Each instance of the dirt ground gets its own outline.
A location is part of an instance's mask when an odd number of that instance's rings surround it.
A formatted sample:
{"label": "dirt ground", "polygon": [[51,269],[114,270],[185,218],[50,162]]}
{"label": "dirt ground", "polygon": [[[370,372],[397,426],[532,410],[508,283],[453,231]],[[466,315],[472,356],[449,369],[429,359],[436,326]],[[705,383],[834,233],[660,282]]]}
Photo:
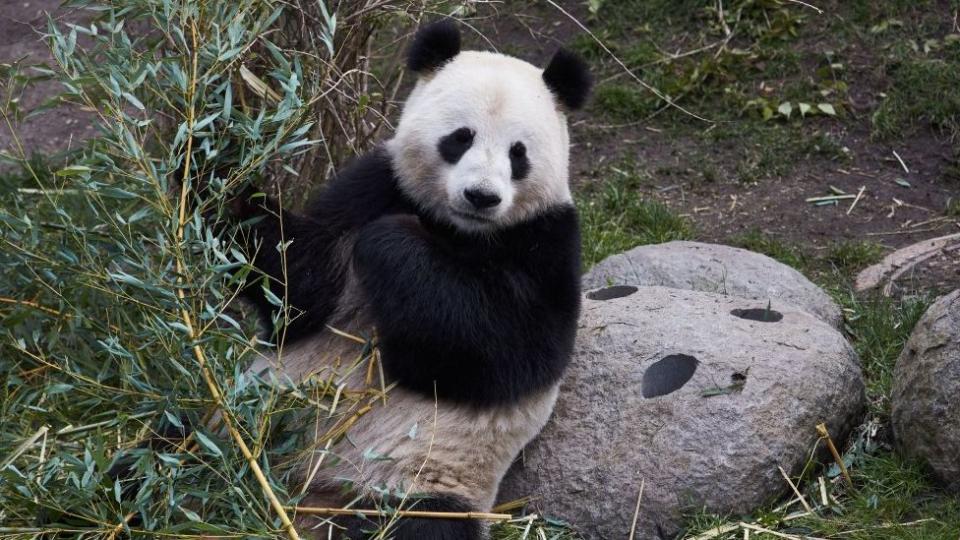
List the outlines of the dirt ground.
{"label": "dirt ground", "polygon": [[[949,200],[960,201],[960,181],[951,170],[957,167],[957,144],[934,129],[919,129],[899,139],[879,141],[871,136],[871,115],[883,98],[887,83],[876,67],[878,53],[855,43],[840,44],[812,13],[799,36],[789,44],[805,62],[826,50],[845,46],[846,76],[851,82],[841,118],[818,117],[803,121],[802,132],[824,134],[844,149],[845,159],[825,155],[785,156],[788,171],[745,183],[736,176],[737,165],[750,150],[736,133],[753,119],[721,120],[716,125],[675,114],[634,121],[619,121],[593,106],[572,116],[572,167],[574,181],[581,187],[606,181],[610,166],[628,159],[647,174],[647,181],[639,187],[647,197],[657,199],[694,223],[699,240],[722,242],[751,231],[800,247],[814,256],[839,242],[856,241],[878,244],[890,250],[933,237],[960,232],[960,217],[943,213]],[[493,45],[543,66],[556,46],[570,43],[583,30],[554,6],[540,5],[509,13],[502,7],[477,20],[475,35],[467,35],[467,46],[487,48]],[[57,0],[24,0],[0,5],[0,63],[51,61],[41,34],[46,24],[46,10],[61,22],[77,21],[78,13],[59,10]],[[26,153],[48,156],[94,134],[89,114],[74,107],[61,106],[20,123],[16,128]],[[911,288],[947,290],[960,286],[960,250],[951,251],[927,261],[910,275]],[[55,83],[43,82],[22,95],[21,108],[29,111],[56,93]],[[562,5],[594,31],[602,28],[602,21],[592,21],[582,2],[567,2]],[[838,193],[850,195],[862,194],[854,206],[851,199],[838,200],[836,204],[815,206],[805,199]],[[0,152],[18,154],[7,127],[0,129]],[[598,74],[601,82],[620,76],[607,70]],[[956,32],[946,16],[942,34]],[[728,136],[710,136],[711,129],[732,134]],[[765,83],[774,89],[784,81]],[[696,111],[710,119],[710,110]]]}
{"label": "dirt ground", "polygon": [[[62,24],[78,21],[81,17],[77,12],[60,8],[59,0],[6,0],[0,4],[0,65],[21,62],[26,65],[42,63],[52,66],[53,61],[42,35],[46,28],[49,14]],[[57,152],[75,147],[78,142],[95,134],[95,130],[91,124],[91,115],[72,106],[58,106],[18,123],[15,127],[18,138],[27,156],[34,155],[48,157]],[[58,94],[60,84],[49,81],[40,81],[20,95],[20,110],[31,111]],[[0,128],[0,154],[19,156],[18,144],[5,123]]]}

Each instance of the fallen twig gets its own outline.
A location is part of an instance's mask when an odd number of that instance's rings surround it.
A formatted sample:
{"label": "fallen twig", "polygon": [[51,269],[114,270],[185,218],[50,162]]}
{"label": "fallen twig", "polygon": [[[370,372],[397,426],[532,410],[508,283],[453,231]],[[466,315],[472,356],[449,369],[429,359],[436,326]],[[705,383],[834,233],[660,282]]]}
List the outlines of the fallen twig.
{"label": "fallen twig", "polygon": [[842,195],[833,195],[817,197],[813,197],[805,199],[805,202],[811,203],[833,201],[852,199],[856,199],[857,195],[849,194]]}
{"label": "fallen twig", "polygon": [[848,209],[846,213],[848,216],[851,213],[859,201],[860,201],[865,190],[865,186],[861,186],[854,200],[851,205]]}
{"label": "fallen twig", "polygon": [[783,478],[784,478],[798,498],[801,504],[807,512],[812,513],[814,512],[807,502],[805,498],[783,468],[778,465],[778,469]]}
{"label": "fallen twig", "polygon": [[740,527],[762,533],[771,535],[773,536],[790,540],[826,540],[818,537],[806,536],[800,536],[782,533],[756,525],[744,522],[740,522]]}
{"label": "fallen twig", "polygon": [[482,512],[447,512],[433,511],[399,510],[394,511],[362,509],[293,506],[283,508],[291,512],[310,515],[335,516],[342,515],[354,516],[359,515],[371,517],[378,517],[393,516],[404,518],[449,519],[473,519],[493,521],[504,521],[512,519],[511,514],[505,514]]}
{"label": "fallen twig", "polygon": [[879,525],[865,528],[857,529],[835,533],[836,536],[846,535],[873,530],[875,530],[896,527],[906,527],[919,525],[925,523],[938,521],[934,518],[925,518],[914,521],[901,523],[886,523]]}
{"label": "fallen twig", "polygon": [[636,504],[629,536],[629,540],[634,540],[635,536],[636,527],[638,519],[641,502],[642,497],[645,483],[645,479],[641,479],[641,484],[638,493]]}
{"label": "fallen twig", "polygon": [[727,533],[735,531],[741,528],[739,524],[727,524],[710,529],[699,535],[687,540],[710,540]]}
{"label": "fallen twig", "polygon": [[905,173],[909,174],[910,172],[909,168],[907,166],[904,161],[896,151],[892,151],[893,155],[897,160],[905,172]]}

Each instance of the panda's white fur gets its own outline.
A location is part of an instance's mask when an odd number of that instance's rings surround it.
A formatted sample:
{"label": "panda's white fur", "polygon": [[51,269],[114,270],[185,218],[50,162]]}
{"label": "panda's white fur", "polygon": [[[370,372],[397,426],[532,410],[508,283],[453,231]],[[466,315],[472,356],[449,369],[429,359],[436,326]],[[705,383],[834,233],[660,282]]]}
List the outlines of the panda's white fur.
{"label": "panda's white fur", "polygon": [[[422,77],[407,99],[394,137],[386,143],[403,190],[435,212],[444,214],[462,228],[478,228],[478,223],[457,217],[450,209],[468,208],[461,194],[470,187],[484,188],[499,195],[503,201],[493,216],[496,228],[513,224],[572,200],[568,180],[569,140],[566,117],[542,79],[543,70],[519,59],[492,52],[467,51],[459,54],[437,73]],[[477,130],[474,146],[455,166],[446,165],[434,149],[437,139],[467,124]],[[527,182],[512,181],[510,163],[505,149],[518,140],[528,141],[528,159],[535,165]]]}
{"label": "panda's white fur", "polygon": [[[344,503],[343,484],[345,480],[353,481],[364,493],[438,493],[455,495],[477,509],[489,509],[493,504],[500,480],[515,456],[542,428],[551,413],[558,390],[555,384],[517,403],[484,409],[463,405],[449,405],[399,387],[389,389],[385,403],[376,398],[369,400],[373,408],[349,429],[347,437],[329,451],[319,447],[313,461],[303,463],[299,477],[302,481],[314,474],[304,506],[338,507]],[[273,357],[258,361],[251,369],[263,374],[265,369],[274,369],[277,375],[301,380],[314,374],[327,379],[338,364],[346,368],[354,365],[364,349],[357,342],[327,330],[321,336],[286,348],[280,361]],[[368,388],[366,364],[362,362],[349,374],[334,377],[345,391],[361,391]],[[371,321],[361,315],[363,306],[356,305],[358,317],[345,317],[335,329],[362,335],[373,327]],[[315,460],[322,460],[319,469]]]}
{"label": "panda's white fur", "polygon": [[[545,70],[515,58],[489,52],[459,52],[459,38],[448,22],[419,33],[409,64],[420,76],[403,109],[395,135],[370,157],[339,175],[305,218],[285,213],[281,227],[277,213],[255,228],[264,242],[255,264],[268,274],[279,273],[273,249],[281,228],[293,238],[283,270],[290,273],[289,301],[306,313],[304,319],[288,327],[291,342],[280,354],[261,358],[249,370],[282,381],[301,381],[313,376],[336,380],[344,392],[366,390],[369,357],[357,362],[366,348],[346,335],[382,337],[382,366],[397,382],[383,398],[368,399],[370,407],[330,449],[320,445],[299,469],[300,482],[309,482],[304,505],[336,507],[358,496],[374,501],[422,493],[456,503],[428,508],[489,511],[510,462],[544,425],[553,409],[560,375],[572,344],[579,304],[579,242],[568,180],[568,140],[566,110],[579,106],[590,83],[581,66],[565,55]],[[435,520],[411,520],[419,522],[397,530],[397,539],[481,538],[482,524]],[[454,164],[437,153],[438,141],[465,125],[473,132],[470,148]],[[463,193],[472,188],[497,196],[500,203],[476,213]],[[512,167],[512,148],[520,140],[526,149],[522,178]],[[431,389],[418,375],[419,363],[439,374]],[[436,300],[408,313],[399,313],[405,306],[434,293]],[[300,518],[299,526],[312,530],[319,518]],[[274,308],[250,293],[265,316]],[[470,365],[472,357],[492,363],[483,369]],[[317,411],[318,432],[327,431],[322,412]],[[436,349],[463,351],[445,359]],[[456,387],[482,377],[468,392]],[[411,339],[420,348],[411,350],[402,345]],[[324,527],[317,537],[337,536]],[[527,358],[543,349],[543,360]],[[465,315],[449,306],[467,306]],[[423,340],[403,333],[425,333]],[[409,282],[387,285],[395,277]]]}

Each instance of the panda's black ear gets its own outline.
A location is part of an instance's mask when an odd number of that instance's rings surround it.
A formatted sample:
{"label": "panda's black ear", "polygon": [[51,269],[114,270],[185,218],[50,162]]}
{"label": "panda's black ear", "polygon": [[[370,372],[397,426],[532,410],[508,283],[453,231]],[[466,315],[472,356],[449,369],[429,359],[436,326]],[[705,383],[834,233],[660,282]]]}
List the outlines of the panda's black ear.
{"label": "panda's black ear", "polygon": [[561,47],[554,55],[542,75],[543,79],[547,86],[557,97],[561,104],[572,110],[579,109],[585,104],[591,89],[593,80],[586,63],[575,54]]}
{"label": "panda's black ear", "polygon": [[417,32],[407,54],[407,66],[412,72],[423,73],[430,72],[435,70],[460,53],[461,37],[457,25],[450,19],[444,19],[421,27]]}

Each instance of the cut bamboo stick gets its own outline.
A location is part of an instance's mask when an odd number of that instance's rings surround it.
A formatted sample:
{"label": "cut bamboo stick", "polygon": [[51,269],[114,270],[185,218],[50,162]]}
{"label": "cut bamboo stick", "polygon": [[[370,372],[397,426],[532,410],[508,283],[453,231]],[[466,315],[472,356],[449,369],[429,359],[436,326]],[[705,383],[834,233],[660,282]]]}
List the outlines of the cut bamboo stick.
{"label": "cut bamboo stick", "polygon": [[816,426],[816,430],[823,439],[825,439],[829,449],[835,461],[838,465],[843,476],[846,480],[849,486],[853,487],[852,479],[844,463],[842,458],[834,444],[830,436],[825,423],[821,423]]}
{"label": "cut bamboo stick", "polygon": [[373,517],[395,516],[403,518],[449,519],[473,519],[493,521],[504,521],[512,519],[512,514],[507,514],[480,512],[446,512],[432,511],[400,510],[396,511],[361,509],[318,507],[293,506],[295,507],[285,507],[285,510],[296,513],[311,515],[333,516],[344,515],[354,516],[359,515]]}

